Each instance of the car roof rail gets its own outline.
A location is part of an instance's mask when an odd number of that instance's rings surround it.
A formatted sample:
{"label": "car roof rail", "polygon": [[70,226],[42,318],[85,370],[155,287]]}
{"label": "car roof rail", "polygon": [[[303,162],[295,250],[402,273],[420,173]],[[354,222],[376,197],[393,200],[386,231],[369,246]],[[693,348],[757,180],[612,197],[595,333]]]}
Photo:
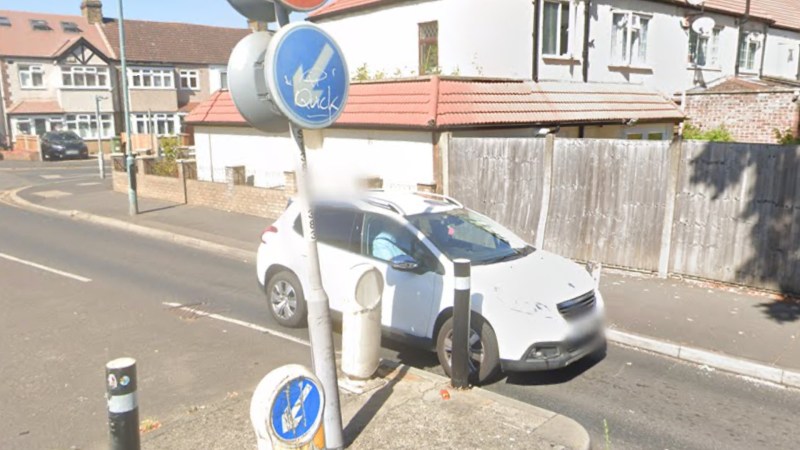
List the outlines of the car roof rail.
{"label": "car roof rail", "polygon": [[464,208],[463,204],[451,197],[441,194],[422,191],[415,191],[414,195],[431,198],[444,200],[449,203],[460,208]]}
{"label": "car roof rail", "polygon": [[385,209],[393,211],[398,214],[405,215],[405,213],[401,207],[397,204],[388,200],[368,197],[363,200],[369,204],[375,206]]}

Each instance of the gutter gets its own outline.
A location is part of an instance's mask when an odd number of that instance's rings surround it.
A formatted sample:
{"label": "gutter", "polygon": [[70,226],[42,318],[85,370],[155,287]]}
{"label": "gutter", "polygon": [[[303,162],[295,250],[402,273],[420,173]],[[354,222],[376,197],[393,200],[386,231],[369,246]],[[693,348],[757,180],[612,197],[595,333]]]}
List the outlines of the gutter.
{"label": "gutter", "polygon": [[541,14],[540,2],[533,0],[532,2],[534,9],[533,38],[533,51],[532,74],[532,79],[535,83],[539,81],[539,42]]}

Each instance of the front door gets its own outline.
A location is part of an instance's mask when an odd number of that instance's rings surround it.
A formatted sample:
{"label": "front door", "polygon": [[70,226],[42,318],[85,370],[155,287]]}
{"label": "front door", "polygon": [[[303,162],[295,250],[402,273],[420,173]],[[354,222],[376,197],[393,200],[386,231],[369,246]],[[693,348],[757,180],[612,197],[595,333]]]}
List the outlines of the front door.
{"label": "front door", "polygon": [[[381,273],[385,282],[382,300],[382,324],[394,332],[419,337],[427,337],[427,331],[440,301],[437,292],[441,291],[441,276],[436,259],[427,247],[404,225],[383,215],[367,213],[365,217],[363,235],[362,252]],[[418,271],[402,271],[393,268],[390,262],[392,258],[404,254],[412,257],[421,265]]]}
{"label": "front door", "polygon": [[47,131],[48,120],[43,118],[37,118],[35,119],[34,120],[34,125],[35,133],[37,136],[41,136],[45,134],[48,130]]}

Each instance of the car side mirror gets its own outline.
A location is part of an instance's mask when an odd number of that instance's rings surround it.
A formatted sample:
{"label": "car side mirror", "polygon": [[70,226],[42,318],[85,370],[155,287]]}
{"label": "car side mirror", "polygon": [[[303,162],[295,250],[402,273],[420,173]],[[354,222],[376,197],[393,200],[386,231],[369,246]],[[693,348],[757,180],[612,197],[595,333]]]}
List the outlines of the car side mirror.
{"label": "car side mirror", "polygon": [[400,271],[416,271],[419,267],[419,263],[413,257],[406,255],[399,255],[392,258],[390,263],[393,268]]}

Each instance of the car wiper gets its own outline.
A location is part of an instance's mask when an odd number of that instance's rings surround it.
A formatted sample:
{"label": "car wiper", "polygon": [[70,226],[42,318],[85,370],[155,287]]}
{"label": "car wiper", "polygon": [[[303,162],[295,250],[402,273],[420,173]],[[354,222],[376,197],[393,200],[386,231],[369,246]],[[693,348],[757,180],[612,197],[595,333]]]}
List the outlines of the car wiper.
{"label": "car wiper", "polygon": [[474,264],[475,265],[485,265],[497,263],[510,261],[521,258],[530,254],[529,247],[519,249],[513,249],[513,253],[511,253],[484,260]]}

